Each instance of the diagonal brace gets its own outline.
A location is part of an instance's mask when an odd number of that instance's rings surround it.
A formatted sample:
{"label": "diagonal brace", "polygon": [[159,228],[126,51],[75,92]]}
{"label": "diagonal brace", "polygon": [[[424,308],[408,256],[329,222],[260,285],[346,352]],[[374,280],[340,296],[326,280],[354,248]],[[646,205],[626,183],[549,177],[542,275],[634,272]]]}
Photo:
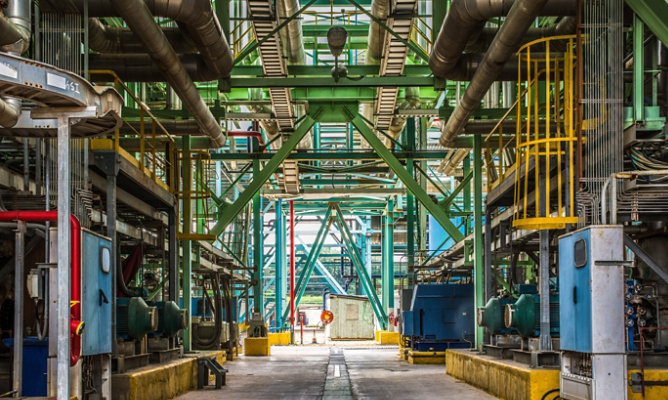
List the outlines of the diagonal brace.
{"label": "diagonal brace", "polygon": [[247,187],[232,204],[224,208],[221,213],[221,217],[210,231],[210,234],[218,237],[252,199],[255,194],[259,192],[262,187],[281,164],[315,124],[321,111],[319,110],[312,116],[306,115],[297,129],[293,131],[283,145],[269,161],[261,171],[260,170]]}
{"label": "diagonal brace", "polygon": [[447,210],[449,208],[451,203],[455,200],[458,194],[468,185],[469,185],[473,177],[473,170],[470,170],[463,178],[459,185],[452,191],[448,197],[438,202],[439,205]]}
{"label": "diagonal brace", "polygon": [[426,192],[415,180],[412,175],[408,172],[397,158],[383,144],[358,113],[347,110],[351,118],[351,122],[369,144],[386,163],[403,183],[408,190],[418,199],[453,239],[456,243],[460,241],[465,237],[462,234],[451,221],[448,215],[442,207],[433,201]]}
{"label": "diagonal brace", "polygon": [[357,272],[366,294],[369,299],[375,314],[383,329],[386,329],[388,320],[387,316],[376,293],[369,276],[363,264],[361,256],[357,248],[354,244],[352,235],[346,223],[341,210],[338,206],[338,204],[335,204],[336,220],[343,239]]}

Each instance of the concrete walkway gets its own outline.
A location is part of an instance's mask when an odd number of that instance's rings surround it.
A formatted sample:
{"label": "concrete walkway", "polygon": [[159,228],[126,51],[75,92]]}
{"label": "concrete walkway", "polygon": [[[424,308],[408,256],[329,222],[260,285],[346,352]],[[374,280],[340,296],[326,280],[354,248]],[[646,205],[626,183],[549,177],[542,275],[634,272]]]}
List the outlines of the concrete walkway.
{"label": "concrete walkway", "polygon": [[178,400],[233,399],[245,400],[252,399],[338,399],[342,400],[363,399],[431,399],[482,400],[495,398],[466,384],[457,381],[446,374],[442,365],[412,365],[399,359],[396,347],[382,348],[371,344],[367,345],[339,343],[335,346],[317,345],[271,347],[271,357],[241,357],[236,361],[224,364],[229,370],[226,387],[218,391],[212,390],[194,391],[179,397]]}

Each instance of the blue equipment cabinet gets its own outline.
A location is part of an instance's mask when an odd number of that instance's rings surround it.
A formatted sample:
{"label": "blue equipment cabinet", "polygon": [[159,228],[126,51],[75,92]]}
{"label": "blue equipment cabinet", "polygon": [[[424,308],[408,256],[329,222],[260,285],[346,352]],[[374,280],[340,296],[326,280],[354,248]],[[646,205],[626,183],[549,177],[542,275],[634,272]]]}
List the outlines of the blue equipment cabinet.
{"label": "blue equipment cabinet", "polygon": [[615,262],[623,259],[623,232],[621,226],[606,225],[608,226],[592,226],[561,236],[559,240],[559,289],[561,336],[561,350],[589,353],[623,353],[625,349],[624,342],[624,322],[623,267]]}
{"label": "blue equipment cabinet", "polygon": [[82,234],[82,314],[85,325],[82,335],[82,355],[86,356],[111,353],[112,334],[111,330],[112,322],[112,282],[111,277],[112,259],[111,255],[112,245],[111,239],[83,229]]}
{"label": "blue equipment cabinet", "polygon": [[411,347],[416,350],[423,351],[442,351],[449,348],[463,348],[470,347],[475,335],[474,306],[474,289],[472,284],[418,284],[414,289],[411,305],[411,310],[403,312],[404,324],[402,334],[411,337]]}

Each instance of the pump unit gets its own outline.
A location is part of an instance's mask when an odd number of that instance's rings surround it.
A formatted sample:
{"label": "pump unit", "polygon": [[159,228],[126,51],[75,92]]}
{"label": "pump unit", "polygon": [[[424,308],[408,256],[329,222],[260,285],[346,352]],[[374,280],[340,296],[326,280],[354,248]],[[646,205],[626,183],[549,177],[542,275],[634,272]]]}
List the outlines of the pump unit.
{"label": "pump unit", "polygon": [[442,351],[449,348],[469,348],[475,337],[474,306],[474,295],[473,284],[418,284],[414,289],[410,311],[402,311],[402,336],[407,337],[413,349],[420,351]]}
{"label": "pump unit", "polygon": [[129,339],[142,340],[148,332],[154,331],[158,329],[158,313],[156,307],[149,307],[141,297],[133,297],[131,298],[119,298],[117,301],[117,335],[124,339]]}
{"label": "pump unit", "polygon": [[[536,294],[522,294],[515,303],[505,305],[505,316],[504,320],[506,328],[514,328],[523,337],[537,337],[540,333],[540,296]],[[550,296],[550,334],[553,336],[559,336],[559,300],[557,296]]]}

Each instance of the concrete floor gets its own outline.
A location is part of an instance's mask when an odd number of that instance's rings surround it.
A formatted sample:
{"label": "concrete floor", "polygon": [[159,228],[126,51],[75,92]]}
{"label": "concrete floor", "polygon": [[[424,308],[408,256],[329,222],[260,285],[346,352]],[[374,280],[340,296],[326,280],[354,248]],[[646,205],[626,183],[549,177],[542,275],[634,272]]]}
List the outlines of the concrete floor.
{"label": "concrete floor", "polygon": [[178,400],[233,399],[338,399],[342,400],[363,399],[444,399],[471,400],[493,399],[495,398],[464,383],[459,382],[445,374],[443,365],[413,365],[399,359],[397,347],[381,347],[368,343],[342,343],[331,345],[272,346],[271,357],[241,357],[236,361],[224,364],[228,368],[227,385],[219,391],[210,390],[194,391],[179,397]]}

